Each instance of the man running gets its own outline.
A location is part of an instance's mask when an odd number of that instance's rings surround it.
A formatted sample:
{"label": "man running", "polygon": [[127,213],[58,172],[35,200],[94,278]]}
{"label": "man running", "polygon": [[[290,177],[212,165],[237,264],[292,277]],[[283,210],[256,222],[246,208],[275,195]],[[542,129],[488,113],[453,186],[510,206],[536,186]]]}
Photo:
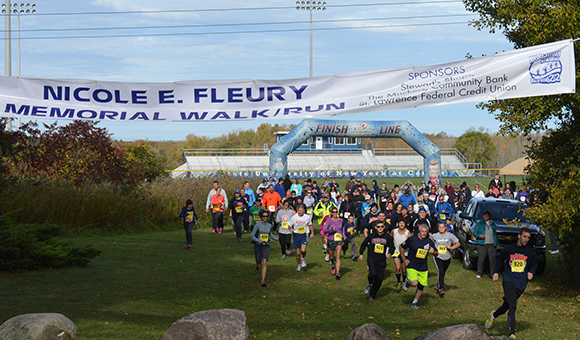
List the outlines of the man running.
{"label": "man running", "polygon": [[293,247],[296,249],[297,271],[301,271],[307,266],[305,258],[306,258],[306,252],[308,240],[308,236],[310,233],[310,238],[314,238],[314,234],[310,232],[311,230],[312,224],[310,216],[305,214],[305,209],[304,205],[298,205],[296,214],[291,217],[289,222],[290,230],[293,234]]}
{"label": "man running", "polygon": [[393,239],[386,230],[386,222],[378,222],[376,225],[376,230],[374,233],[370,233],[361,244],[359,259],[361,262],[363,259],[364,250],[368,247],[367,262],[369,273],[368,279],[369,283],[364,291],[369,291],[368,299],[372,301],[372,300],[376,299],[376,295],[383,282],[386,266],[386,259],[389,259],[394,252],[394,248]]}
{"label": "man running", "polygon": [[252,230],[251,237],[254,248],[256,264],[255,271],[258,272],[261,266],[262,269],[261,276],[261,286],[266,287],[267,285],[265,280],[267,269],[267,263],[269,256],[270,245],[269,242],[271,239],[275,241],[278,239],[272,234],[272,225],[268,221],[270,213],[267,211],[261,211],[260,213],[261,221],[257,223]]}
{"label": "man running", "polygon": [[496,318],[508,312],[508,322],[510,338],[516,338],[515,333],[515,327],[516,323],[515,314],[517,306],[517,301],[527,286],[527,282],[533,278],[536,272],[537,266],[537,258],[534,249],[527,245],[531,237],[531,233],[528,228],[522,227],[519,233],[517,242],[504,248],[498,257],[492,277],[492,281],[497,281],[499,277],[498,273],[503,270],[503,287],[504,293],[502,306],[492,312],[485,324],[485,328],[489,329],[493,326]]}
{"label": "man running", "polygon": [[[402,287],[403,291],[407,291],[409,285],[417,288],[414,299],[411,305],[412,309],[419,309],[418,301],[423,292],[424,288],[428,285],[428,271],[427,256],[429,252],[435,256],[439,254],[435,249],[435,245],[431,239],[427,237],[428,235],[428,227],[425,225],[420,225],[419,228],[418,233],[404,241],[400,246],[399,251],[403,261],[407,266],[408,277]],[[408,250],[408,255],[405,255],[405,250]]]}

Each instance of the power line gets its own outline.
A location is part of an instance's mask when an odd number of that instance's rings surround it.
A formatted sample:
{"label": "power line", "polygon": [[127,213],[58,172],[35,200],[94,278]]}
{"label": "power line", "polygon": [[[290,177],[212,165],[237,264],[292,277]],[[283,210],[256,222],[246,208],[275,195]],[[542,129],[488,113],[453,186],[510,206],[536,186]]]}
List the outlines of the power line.
{"label": "power line", "polygon": [[[50,32],[73,31],[88,31],[111,30],[153,29],[193,28],[216,27],[249,26],[285,25],[296,24],[307,24],[310,22],[305,20],[306,21],[294,21],[272,22],[242,23],[205,24],[181,25],[142,26],[124,27],[107,27],[79,28],[57,28],[35,29],[21,29],[20,32]],[[465,14],[451,14],[439,15],[417,16],[388,17],[380,18],[364,18],[342,19],[315,20],[313,23],[358,22],[371,21],[413,19],[438,18],[452,17],[473,16],[476,14],[467,13]]]}
{"label": "power line", "polygon": [[[74,39],[108,38],[144,37],[173,36],[186,36],[209,35],[243,34],[266,33],[298,32],[303,31],[310,31],[309,27],[302,29],[291,29],[269,30],[241,31],[215,32],[203,32],[181,33],[161,33],[143,34],[97,35],[75,36],[42,37],[21,37],[21,39],[34,40]],[[348,29],[366,29],[389,28],[407,27],[426,26],[449,25],[462,24],[466,24],[469,22],[443,22],[439,23],[407,24],[393,25],[355,26],[351,27],[315,28],[312,30],[319,31],[343,30]],[[0,40],[5,40],[5,38],[0,38]]]}
{"label": "power line", "polygon": [[[215,12],[238,11],[267,10],[284,10],[293,9],[297,6],[275,6],[271,7],[251,7],[229,8],[197,9],[161,10],[120,11],[110,11],[88,12],[77,12],[55,13],[36,13],[37,16],[60,16],[83,15],[105,15],[128,14],[147,14],[170,13],[180,13],[203,12]],[[359,7],[380,6],[414,5],[437,4],[462,3],[462,0],[433,0],[431,1],[396,2],[382,3],[350,4],[325,5],[328,8]]]}

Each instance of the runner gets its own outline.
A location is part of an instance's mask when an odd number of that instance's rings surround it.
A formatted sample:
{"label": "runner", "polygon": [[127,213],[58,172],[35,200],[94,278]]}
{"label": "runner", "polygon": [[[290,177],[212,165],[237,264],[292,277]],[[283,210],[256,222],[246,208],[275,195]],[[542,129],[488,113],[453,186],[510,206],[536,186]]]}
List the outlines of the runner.
{"label": "runner", "polygon": [[349,215],[344,225],[345,234],[346,238],[342,250],[345,257],[350,243],[351,249],[351,257],[354,262],[357,258],[356,255],[356,251],[355,232],[354,215]]}
{"label": "runner", "polygon": [[305,208],[302,204],[297,207],[297,214],[293,215],[289,222],[290,230],[293,234],[293,246],[295,250],[296,248],[297,271],[300,271],[306,268],[307,264],[305,259],[306,255],[308,239],[308,235],[310,234],[310,238],[314,238],[314,234],[311,233],[312,222],[310,216],[305,214]]}
{"label": "runner", "polygon": [[191,199],[187,199],[184,207],[179,215],[180,218],[183,218],[183,224],[186,236],[187,249],[192,250],[192,231],[194,227],[195,223],[198,219],[195,210],[193,206],[193,202]]}
{"label": "runner", "polygon": [[438,228],[439,232],[432,235],[431,238],[437,247],[438,255],[434,259],[436,267],[438,271],[438,278],[436,286],[436,291],[437,289],[440,296],[445,294],[444,276],[451,262],[451,251],[460,247],[460,243],[457,237],[449,231],[445,223],[439,221]]}
{"label": "runner", "polygon": [[282,258],[284,258],[291,253],[290,246],[291,248],[292,234],[290,229],[289,222],[291,218],[295,213],[290,207],[288,200],[284,200],[283,206],[284,207],[277,212],[276,221],[279,227],[278,232],[278,236],[281,248]]}
{"label": "runner", "polygon": [[237,238],[237,242],[241,244],[242,228],[244,221],[247,217],[246,213],[248,208],[248,204],[245,199],[241,197],[241,190],[236,189],[234,193],[234,199],[233,197],[229,204],[230,211],[234,225],[235,233]]}
{"label": "runner", "polygon": [[516,323],[515,314],[517,306],[517,301],[527,286],[527,282],[533,278],[536,272],[537,266],[537,258],[534,249],[528,246],[531,236],[530,230],[526,227],[522,227],[519,233],[517,242],[504,248],[498,257],[492,278],[493,281],[497,281],[499,277],[498,273],[503,270],[503,288],[504,292],[503,303],[501,307],[491,313],[490,317],[486,322],[485,327],[488,329],[492,327],[496,318],[508,311],[508,322],[510,338],[516,338],[515,333],[515,329]]}
{"label": "runner", "polygon": [[323,235],[323,227],[322,222],[326,216],[331,216],[330,212],[333,207],[338,210],[337,206],[333,203],[329,201],[329,195],[323,195],[322,199],[315,205],[313,213],[317,218],[317,223],[321,229],[321,234],[323,241],[323,251],[325,254],[325,259],[327,262],[330,261],[330,256],[327,249],[327,238]]}
{"label": "runner", "polygon": [[[395,249],[393,256],[394,261],[395,265],[395,273],[397,280],[397,293],[400,293],[403,285],[407,278],[407,265],[402,260],[400,253],[400,245],[413,235],[406,227],[405,223],[402,219],[399,223],[397,228],[391,231],[391,236],[393,237]],[[408,251],[405,251],[405,255],[408,256]],[[401,278],[401,273],[402,275],[402,281]]]}
{"label": "runner", "polygon": [[281,203],[281,198],[278,193],[274,191],[274,184],[268,185],[268,190],[264,194],[262,198],[262,203],[265,208],[270,212],[270,219],[269,221],[272,225],[275,218],[275,213],[278,207]]}
{"label": "runner", "polygon": [[367,263],[369,271],[368,279],[369,283],[364,291],[368,293],[368,299],[372,300],[376,299],[376,295],[383,282],[386,266],[386,259],[390,258],[394,251],[393,238],[386,232],[386,224],[383,222],[377,222],[375,233],[370,233],[361,244],[360,251],[359,260],[362,261],[364,252],[368,245]]}
{"label": "runner", "polygon": [[[419,309],[418,301],[428,283],[428,269],[427,256],[429,252],[435,256],[438,255],[433,242],[428,236],[428,227],[425,225],[420,225],[418,233],[404,241],[400,246],[400,250],[399,251],[403,261],[407,266],[408,275],[407,279],[403,285],[402,289],[407,292],[409,284],[410,285],[417,288],[414,299],[411,305],[412,309]],[[408,256],[405,255],[406,248],[408,251]]]}
{"label": "runner", "polygon": [[251,227],[253,228],[257,222],[261,221],[260,212],[262,211],[266,211],[266,210],[262,205],[261,199],[257,198],[255,201],[253,206],[249,208],[249,213],[251,221]]}
{"label": "runner", "polygon": [[328,251],[331,264],[331,274],[336,276],[337,280],[341,278],[340,271],[341,262],[340,257],[343,242],[345,235],[343,223],[343,219],[338,217],[338,209],[334,205],[330,210],[330,217],[324,225],[324,232],[326,236],[328,247]]}
{"label": "runner", "polygon": [[265,280],[267,269],[267,263],[269,256],[270,245],[269,242],[272,239],[276,241],[277,239],[272,233],[272,225],[268,221],[270,215],[268,211],[262,211],[260,217],[261,217],[261,221],[257,223],[252,230],[251,237],[254,248],[256,264],[255,271],[258,272],[261,266],[262,269],[261,276],[261,286],[266,287],[267,285]]}
{"label": "runner", "polygon": [[225,197],[221,192],[221,188],[218,187],[215,191],[216,193],[212,196],[210,201],[212,208],[212,233],[218,232],[218,234],[221,234],[223,230],[223,215],[225,207]]}

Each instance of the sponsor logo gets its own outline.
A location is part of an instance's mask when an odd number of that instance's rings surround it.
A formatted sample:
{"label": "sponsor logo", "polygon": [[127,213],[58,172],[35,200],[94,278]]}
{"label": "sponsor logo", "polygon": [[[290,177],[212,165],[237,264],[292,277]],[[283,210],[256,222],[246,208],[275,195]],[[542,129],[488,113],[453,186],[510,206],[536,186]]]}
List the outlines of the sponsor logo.
{"label": "sponsor logo", "polygon": [[561,56],[561,51],[556,52],[545,53],[534,55],[529,57],[529,64],[530,62],[529,71],[531,84],[547,84],[560,83],[563,66],[560,60]]}

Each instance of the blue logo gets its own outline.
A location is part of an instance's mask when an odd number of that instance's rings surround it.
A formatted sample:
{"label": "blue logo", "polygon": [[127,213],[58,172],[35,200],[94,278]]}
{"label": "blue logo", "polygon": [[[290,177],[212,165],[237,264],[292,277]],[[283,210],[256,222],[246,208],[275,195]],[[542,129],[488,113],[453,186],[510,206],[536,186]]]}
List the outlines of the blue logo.
{"label": "blue logo", "polygon": [[530,66],[529,67],[530,78],[531,84],[546,84],[561,83],[562,64],[560,60],[561,52],[557,50],[557,52],[544,53],[535,55],[529,57]]}

